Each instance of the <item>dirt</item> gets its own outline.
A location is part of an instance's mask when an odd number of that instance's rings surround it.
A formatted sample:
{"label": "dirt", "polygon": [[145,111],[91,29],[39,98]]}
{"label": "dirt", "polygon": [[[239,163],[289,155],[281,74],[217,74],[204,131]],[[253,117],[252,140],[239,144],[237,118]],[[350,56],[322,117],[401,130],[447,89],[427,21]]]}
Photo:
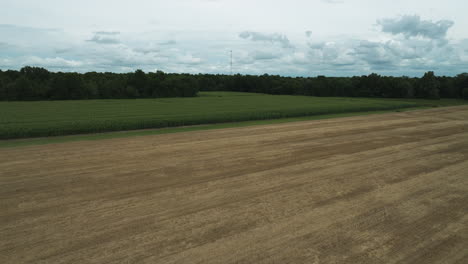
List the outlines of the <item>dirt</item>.
{"label": "dirt", "polygon": [[468,263],[468,107],[463,106],[387,114],[205,131],[0,149],[0,263],[425,263]]}

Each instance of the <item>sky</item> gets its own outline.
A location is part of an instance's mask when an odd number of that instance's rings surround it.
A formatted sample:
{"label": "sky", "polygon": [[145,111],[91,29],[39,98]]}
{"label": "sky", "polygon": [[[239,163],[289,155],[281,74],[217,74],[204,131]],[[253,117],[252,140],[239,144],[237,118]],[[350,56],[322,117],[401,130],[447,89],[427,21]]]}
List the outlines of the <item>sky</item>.
{"label": "sky", "polygon": [[277,74],[287,76],[350,76],[374,73],[397,76],[422,76],[425,71],[434,71],[438,75],[454,75],[468,71],[468,1],[461,0],[271,0],[103,0],[0,0],[0,69],[19,69],[25,65],[43,67],[52,71],[97,72],[128,72],[140,69],[149,72],[160,70],[165,72],[190,73],[230,73],[230,55],[232,50],[233,73],[245,74]]}

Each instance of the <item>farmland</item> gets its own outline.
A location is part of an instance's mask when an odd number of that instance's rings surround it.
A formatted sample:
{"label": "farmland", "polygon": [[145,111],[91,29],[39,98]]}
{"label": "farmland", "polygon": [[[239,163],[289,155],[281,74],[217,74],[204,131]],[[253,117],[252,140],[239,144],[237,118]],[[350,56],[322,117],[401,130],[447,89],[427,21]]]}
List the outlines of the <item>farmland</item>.
{"label": "farmland", "polygon": [[466,263],[468,255],[468,106],[459,106],[386,114],[182,133],[0,149],[0,198],[2,202],[0,234],[0,263],[306,263]]}
{"label": "farmland", "polygon": [[454,105],[466,103],[466,101],[452,99],[432,100],[385,99],[320,97],[273,95],[227,92],[201,92],[200,97],[184,98],[139,99],[101,100],[53,101],[18,102],[0,102],[0,139],[53,136],[87,133],[182,126],[253,120],[260,120],[280,118],[342,113],[398,109],[414,107],[424,107],[438,105]]}

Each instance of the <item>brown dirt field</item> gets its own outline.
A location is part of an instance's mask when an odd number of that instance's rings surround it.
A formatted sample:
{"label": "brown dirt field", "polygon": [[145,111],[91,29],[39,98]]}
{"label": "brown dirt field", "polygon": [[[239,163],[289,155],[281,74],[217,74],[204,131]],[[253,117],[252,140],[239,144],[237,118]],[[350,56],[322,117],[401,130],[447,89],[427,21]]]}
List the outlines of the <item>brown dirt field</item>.
{"label": "brown dirt field", "polygon": [[468,107],[462,106],[398,113],[218,130],[12,148],[0,149],[0,263],[425,263],[468,263]]}

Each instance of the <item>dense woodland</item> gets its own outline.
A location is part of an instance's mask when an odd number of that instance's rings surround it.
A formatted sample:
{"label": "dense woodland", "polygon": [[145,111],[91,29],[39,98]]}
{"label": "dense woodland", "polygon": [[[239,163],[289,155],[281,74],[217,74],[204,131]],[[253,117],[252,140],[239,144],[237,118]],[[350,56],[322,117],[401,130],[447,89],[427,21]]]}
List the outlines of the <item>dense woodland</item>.
{"label": "dense woodland", "polygon": [[43,68],[26,66],[19,71],[9,70],[0,72],[0,100],[7,101],[48,100],[102,99],[135,98],[190,97],[197,96],[198,91],[232,91],[277,94],[319,96],[409,98],[463,98],[468,99],[468,73],[460,74],[454,77],[440,76],[435,76],[433,72],[427,72],[420,78],[380,76],[374,73],[366,76],[344,77],[283,77],[275,75],[266,75],[257,76],[249,75],[177,74],[170,74],[159,71],[146,73],[140,70],[124,74],[91,72],[82,74],[76,73],[51,72]]}

